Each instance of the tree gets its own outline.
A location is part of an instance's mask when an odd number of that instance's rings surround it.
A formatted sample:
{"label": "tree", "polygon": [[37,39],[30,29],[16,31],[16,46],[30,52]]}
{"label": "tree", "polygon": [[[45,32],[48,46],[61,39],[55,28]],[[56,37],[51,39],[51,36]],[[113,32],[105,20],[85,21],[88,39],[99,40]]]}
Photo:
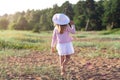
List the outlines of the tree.
{"label": "tree", "polygon": [[95,9],[97,17],[96,15],[96,21],[97,27],[96,28],[97,30],[101,30],[105,29],[105,26],[102,25],[102,17],[104,13],[104,11],[103,2],[105,1],[101,0],[97,2],[96,3]]}
{"label": "tree", "polygon": [[25,17],[19,17],[19,18],[14,29],[19,30],[27,30],[28,24],[27,19],[26,21]]}
{"label": "tree", "polygon": [[18,19],[22,16],[23,16],[21,12],[16,12],[13,16],[11,20],[11,22],[17,23]]}
{"label": "tree", "polygon": [[40,26],[39,28],[40,24],[38,23],[36,23],[32,30],[34,32],[35,32],[39,33],[40,31]]}
{"label": "tree", "polygon": [[48,29],[48,25],[47,16],[46,14],[42,14],[40,20],[40,30],[47,30]]}
{"label": "tree", "polygon": [[24,16],[28,22],[29,23],[32,18],[32,11],[28,9]]}
{"label": "tree", "polygon": [[54,4],[53,7],[52,13],[55,14],[55,13],[59,13],[60,11],[60,7],[56,4]]}
{"label": "tree", "polygon": [[76,5],[74,6],[74,10],[75,16],[74,14],[74,19],[76,26],[77,31],[78,30],[86,28],[85,27],[85,21],[86,17],[85,19],[86,15],[85,12],[86,14],[86,8],[85,1],[78,1]]}
{"label": "tree", "polygon": [[106,0],[104,2],[104,6],[105,12],[103,18],[103,25],[105,25],[107,29],[120,28],[119,24],[120,26],[120,0],[108,0],[110,1]]}
{"label": "tree", "polygon": [[1,18],[0,21],[0,29],[7,29],[9,24],[9,23],[8,19],[4,18]]}
{"label": "tree", "polygon": [[87,18],[85,30],[95,30],[97,26],[96,23],[96,15],[97,17],[95,9],[95,4],[94,0],[86,0],[86,20]]}
{"label": "tree", "polygon": [[74,12],[72,5],[72,4],[69,3],[69,1],[67,1],[64,3],[63,4],[61,7],[62,12],[66,14],[70,19],[71,20],[73,20]]}

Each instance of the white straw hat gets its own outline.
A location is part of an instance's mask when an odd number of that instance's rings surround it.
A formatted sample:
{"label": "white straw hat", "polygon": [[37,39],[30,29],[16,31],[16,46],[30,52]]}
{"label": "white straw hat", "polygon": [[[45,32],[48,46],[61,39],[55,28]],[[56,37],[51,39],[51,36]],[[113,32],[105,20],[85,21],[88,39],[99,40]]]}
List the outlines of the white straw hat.
{"label": "white straw hat", "polygon": [[68,24],[70,21],[69,17],[66,15],[62,13],[57,13],[53,16],[52,20],[55,24],[62,25]]}

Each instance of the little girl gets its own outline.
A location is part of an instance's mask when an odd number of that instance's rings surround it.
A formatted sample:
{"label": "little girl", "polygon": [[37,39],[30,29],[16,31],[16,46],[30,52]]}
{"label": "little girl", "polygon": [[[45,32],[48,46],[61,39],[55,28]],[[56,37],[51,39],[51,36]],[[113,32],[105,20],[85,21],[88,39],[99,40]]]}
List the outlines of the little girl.
{"label": "little girl", "polygon": [[[74,50],[72,42],[72,38],[69,34],[69,33],[73,33],[74,35],[75,31],[75,26],[73,22],[71,21],[70,21],[69,17],[62,13],[58,13],[54,15],[52,19],[53,22],[55,27],[53,31],[52,41],[51,44],[51,49],[53,53],[55,50],[55,46],[58,52],[59,58],[60,56],[60,61],[61,75],[64,75],[65,71],[65,66],[68,62],[70,58],[70,55],[74,53]],[[71,24],[71,28],[70,26]]]}

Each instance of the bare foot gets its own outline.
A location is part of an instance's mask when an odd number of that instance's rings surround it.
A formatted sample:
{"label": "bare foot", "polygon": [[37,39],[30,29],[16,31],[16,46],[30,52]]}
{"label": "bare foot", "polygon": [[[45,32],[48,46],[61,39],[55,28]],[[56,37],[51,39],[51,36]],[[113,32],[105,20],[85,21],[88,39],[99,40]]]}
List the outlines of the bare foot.
{"label": "bare foot", "polygon": [[61,72],[61,76],[64,76],[65,72]]}
{"label": "bare foot", "polygon": [[65,73],[65,70],[63,66],[61,66],[61,75],[62,77]]}

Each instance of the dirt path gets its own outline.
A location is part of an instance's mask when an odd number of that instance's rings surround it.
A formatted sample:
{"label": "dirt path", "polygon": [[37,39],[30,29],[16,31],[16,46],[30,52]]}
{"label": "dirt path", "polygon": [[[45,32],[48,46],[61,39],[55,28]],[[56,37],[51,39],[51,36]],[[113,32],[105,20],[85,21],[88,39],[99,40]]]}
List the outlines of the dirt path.
{"label": "dirt path", "polygon": [[[67,71],[67,77],[71,78],[71,80],[120,80],[120,60],[119,58],[113,59],[115,58],[102,58],[98,57],[94,58],[83,58],[77,55],[79,54],[75,53],[77,54],[73,55],[69,64]],[[46,65],[44,64],[49,65],[53,65],[57,67],[59,70],[59,63],[57,54],[48,54],[48,52],[32,52],[32,53],[26,56],[22,57],[11,57],[7,58],[7,59],[9,66],[15,65],[19,65],[19,67],[22,67],[26,65],[33,67],[33,65],[39,66]],[[24,74],[20,75],[16,75],[11,73],[7,75],[9,79],[13,79],[17,77],[18,77],[19,80],[47,80],[49,79],[43,79],[39,77],[39,75],[34,74],[24,75],[26,74],[22,75]],[[52,80],[52,78],[48,78],[50,79]],[[60,80],[59,78],[58,80]]]}

